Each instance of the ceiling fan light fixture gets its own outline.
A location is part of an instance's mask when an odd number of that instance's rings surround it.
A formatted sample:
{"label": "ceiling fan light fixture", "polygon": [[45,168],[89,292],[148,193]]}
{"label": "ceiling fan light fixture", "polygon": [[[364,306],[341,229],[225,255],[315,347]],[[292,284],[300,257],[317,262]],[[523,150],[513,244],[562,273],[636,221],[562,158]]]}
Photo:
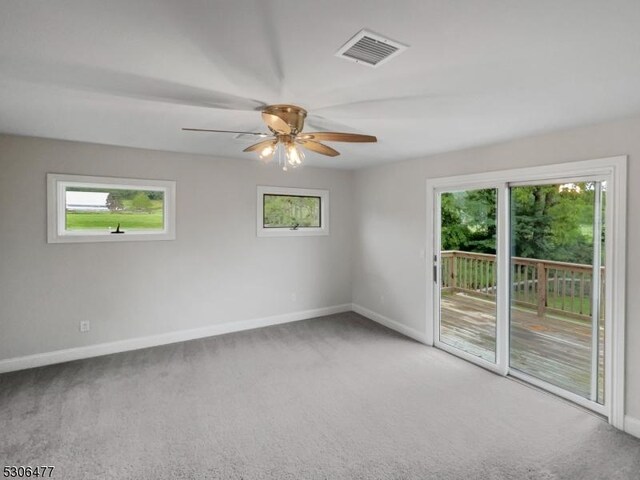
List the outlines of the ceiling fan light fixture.
{"label": "ceiling fan light fixture", "polygon": [[295,144],[291,143],[287,145],[286,155],[287,161],[290,166],[294,168],[300,166],[304,158],[304,152],[300,149],[297,148]]}
{"label": "ceiling fan light fixture", "polygon": [[274,158],[277,160],[277,164],[286,172],[289,168],[295,168],[301,166],[305,156],[303,149],[296,146],[292,140],[284,140],[280,139],[272,144],[268,145],[257,151],[259,159],[266,163],[271,162]]}
{"label": "ceiling fan light fixture", "polygon": [[259,153],[259,159],[264,160],[268,161],[272,159],[275,154],[277,148],[277,144],[275,145],[269,145],[263,148]]}

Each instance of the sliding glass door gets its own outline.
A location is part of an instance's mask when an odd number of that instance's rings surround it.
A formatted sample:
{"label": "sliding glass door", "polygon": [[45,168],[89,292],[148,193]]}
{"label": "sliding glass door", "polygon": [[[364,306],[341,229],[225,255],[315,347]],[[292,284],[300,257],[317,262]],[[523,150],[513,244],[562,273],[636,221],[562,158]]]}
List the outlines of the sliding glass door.
{"label": "sliding glass door", "polygon": [[434,345],[458,356],[504,375],[508,374],[562,396],[608,416],[612,381],[607,378],[613,353],[608,351],[611,323],[610,305],[612,276],[608,269],[606,227],[613,225],[608,200],[611,178],[604,174],[556,177],[546,174],[543,180],[512,182],[503,177],[496,181],[454,183],[455,177],[435,181],[446,185],[430,187],[434,212],[433,277]]}
{"label": "sliding glass door", "polygon": [[604,404],[604,280],[605,276],[604,233],[604,212],[606,183],[594,179],[583,181],[562,181],[540,184],[511,185],[510,192],[511,237],[510,364],[512,374],[531,381],[540,381],[597,403]]}
{"label": "sliding glass door", "polygon": [[439,193],[439,252],[436,258],[440,266],[439,277],[439,328],[437,341],[442,348],[454,350],[458,354],[468,356],[480,363],[497,365],[497,323],[498,271],[496,255],[497,247],[497,224],[498,192],[497,188],[479,188],[475,189],[453,189]]}

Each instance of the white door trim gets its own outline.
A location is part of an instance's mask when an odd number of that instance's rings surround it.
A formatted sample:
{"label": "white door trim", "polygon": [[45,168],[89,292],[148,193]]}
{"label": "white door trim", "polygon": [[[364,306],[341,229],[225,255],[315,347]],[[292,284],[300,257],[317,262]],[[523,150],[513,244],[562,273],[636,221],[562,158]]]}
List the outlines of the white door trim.
{"label": "white door trim", "polygon": [[[599,159],[456,176],[426,179],[427,224],[426,251],[429,258],[427,276],[426,332],[432,336],[427,343],[436,344],[435,316],[439,301],[437,285],[433,278],[433,257],[437,245],[435,235],[438,216],[435,193],[455,188],[470,188],[497,187],[506,190],[506,183],[541,182],[562,177],[604,177],[609,182],[606,212],[606,257],[608,267],[605,274],[607,302],[605,327],[607,332],[605,343],[607,368],[605,378],[606,415],[613,426],[620,429],[624,428],[626,292],[626,223],[627,155]],[[503,194],[499,201],[503,208],[508,200]],[[502,228],[502,234],[508,237],[508,229]],[[504,262],[500,272],[505,276],[504,268],[508,269]],[[501,238],[502,242],[509,242],[508,238]],[[507,211],[503,210],[503,216],[508,217]]]}

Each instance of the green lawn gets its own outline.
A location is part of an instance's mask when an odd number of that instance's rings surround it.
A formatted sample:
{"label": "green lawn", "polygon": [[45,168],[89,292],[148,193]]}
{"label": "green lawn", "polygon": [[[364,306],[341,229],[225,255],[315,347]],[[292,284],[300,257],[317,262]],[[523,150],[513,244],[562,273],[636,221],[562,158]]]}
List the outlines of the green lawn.
{"label": "green lawn", "polygon": [[[572,302],[571,295],[559,296],[555,299],[550,291],[547,300],[547,306],[553,308],[562,309],[569,312],[577,313],[577,314],[581,313],[585,315],[590,315],[591,309],[591,305],[590,294],[581,299],[576,295]],[[564,298],[564,309],[562,304]]]}
{"label": "green lawn", "polygon": [[128,230],[155,229],[159,230],[163,229],[163,211],[160,209],[148,213],[144,212],[66,212],[66,230],[84,230],[86,229],[115,230],[119,222],[122,230],[126,231]]}

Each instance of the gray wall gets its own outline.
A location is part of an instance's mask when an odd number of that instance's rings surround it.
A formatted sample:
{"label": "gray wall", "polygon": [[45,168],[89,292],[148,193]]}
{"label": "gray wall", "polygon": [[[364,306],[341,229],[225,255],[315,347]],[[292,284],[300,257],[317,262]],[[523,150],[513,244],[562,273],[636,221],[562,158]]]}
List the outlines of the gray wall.
{"label": "gray wall", "polygon": [[[253,161],[225,160],[201,156],[0,135],[0,360],[19,356],[286,313],[352,302],[351,297],[352,171],[306,168],[284,174],[280,169]],[[64,244],[46,244],[46,176],[47,172],[177,180],[177,240],[171,241]],[[258,184],[330,189],[330,237],[256,238],[256,188]],[[79,320],[90,319],[92,331],[81,334],[78,330]]]}
{"label": "gray wall", "polygon": [[528,138],[497,145],[448,153],[417,160],[391,164],[356,171],[354,181],[354,218],[356,222],[354,260],[353,302],[424,333],[426,320],[426,265],[420,254],[425,249],[426,235],[426,179],[454,175],[591,159],[625,154],[629,155],[629,165],[627,283],[627,413],[640,419],[640,311],[640,249],[640,215],[640,117],[629,120]]}
{"label": "gray wall", "polygon": [[[581,160],[624,154],[629,155],[628,277],[627,313],[627,413],[640,419],[640,330],[640,251],[640,218],[636,213],[640,207],[640,118],[628,120],[371,168],[354,172],[307,168],[284,175],[277,169],[256,162],[0,135],[0,360],[30,354],[347,303],[351,301],[422,332],[426,322],[426,267],[421,255],[426,240],[426,178]],[[76,244],[46,244],[46,172],[168,179],[177,179],[177,240],[166,242],[139,242]],[[281,238],[257,238],[255,234],[255,187],[261,184],[331,189],[331,235],[327,237]],[[78,333],[78,321],[90,318],[93,329],[87,334]]]}

